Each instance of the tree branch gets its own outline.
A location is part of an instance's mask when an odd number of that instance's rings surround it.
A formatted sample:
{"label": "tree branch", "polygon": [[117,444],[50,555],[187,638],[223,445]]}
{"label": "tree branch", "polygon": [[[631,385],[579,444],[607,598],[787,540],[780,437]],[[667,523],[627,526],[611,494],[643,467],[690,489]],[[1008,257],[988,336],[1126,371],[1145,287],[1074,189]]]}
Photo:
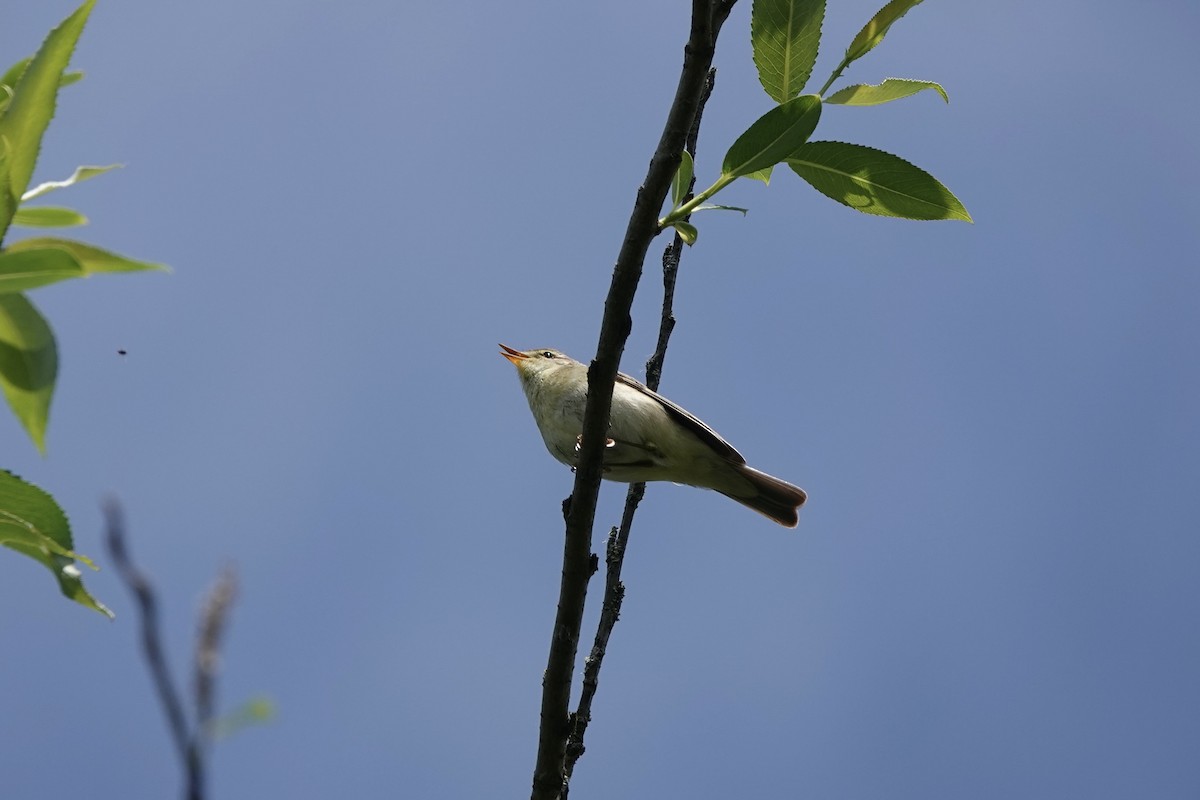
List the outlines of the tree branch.
{"label": "tree branch", "polygon": [[127,549],[124,521],[119,504],[110,498],[104,505],[107,545],[118,575],[133,594],[140,618],[143,652],[168,723],[168,727],[184,772],[184,797],[188,800],[203,800],[206,786],[205,751],[212,734],[220,644],[236,594],[236,579],[232,567],[224,567],[208,594],[201,614],[194,664],[195,725],[190,729],[180,692],[172,678],[163,647],[155,593],[146,575],[134,565]]}
{"label": "tree branch", "polygon": [[693,0],[691,29],[677,91],[645,179],[638,193],[616,263],[605,306],[596,356],[588,370],[589,387],[574,485],[570,501],[565,504],[566,528],[563,565],[558,606],[543,687],[538,752],[533,779],[532,800],[551,800],[560,796],[564,788],[565,751],[570,725],[568,712],[572,677],[582,621],[591,554],[591,535],[600,482],[603,447],[608,427],[615,377],[631,326],[630,311],[649,245],[659,231],[657,220],[698,108],[706,76],[711,66],[717,35],[735,0]]}
{"label": "tree branch", "polygon": [[232,565],[228,564],[221,569],[215,582],[209,591],[201,611],[193,669],[193,682],[196,712],[196,729],[193,737],[201,748],[211,739],[215,715],[216,679],[220,664],[220,646],[229,618],[230,611],[237,594],[237,584],[236,573]]}
{"label": "tree branch", "polygon": [[[569,738],[566,749],[565,776],[568,787],[575,763],[584,752],[584,736],[591,719],[590,710],[599,682],[599,674],[611,635],[621,611],[625,590],[621,575],[634,515],[645,493],[645,483],[633,483],[628,489],[620,527],[611,529],[606,546],[606,582],[600,617],[591,651],[585,660],[581,694],[577,709],[571,717]],[[663,364],[670,337],[675,325],[673,302],[676,279],[684,242],[676,233],[662,256],[664,293],[656,351],[646,363],[647,386],[656,392],[659,387]],[[700,125],[705,105],[714,87],[716,70],[709,69],[696,114],[684,148],[695,158]],[[691,197],[695,182],[694,176],[686,197]]]}
{"label": "tree branch", "polygon": [[107,500],[104,505],[107,545],[117,572],[132,594],[137,604],[141,625],[141,635],[144,655],[162,707],[167,718],[169,730],[185,774],[185,797],[189,800],[201,800],[204,796],[204,769],[201,748],[190,732],[179,692],[172,679],[163,648],[157,609],[157,600],[149,580],[133,563],[127,549],[123,517],[119,504],[114,500]]}

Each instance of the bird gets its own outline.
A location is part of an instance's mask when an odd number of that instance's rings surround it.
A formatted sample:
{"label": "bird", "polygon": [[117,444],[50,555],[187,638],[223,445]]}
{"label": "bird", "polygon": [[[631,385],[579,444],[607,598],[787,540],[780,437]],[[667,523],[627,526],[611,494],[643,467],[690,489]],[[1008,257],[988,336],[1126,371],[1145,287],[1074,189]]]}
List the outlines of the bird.
{"label": "bird", "polygon": [[[798,510],[808,499],[804,489],[750,467],[743,456],[714,430],[691,413],[626,374],[617,373],[603,461],[603,478],[620,482],[666,481],[714,490],[790,529],[798,524]],[[574,469],[579,451],[587,393],[587,366],[553,348],[521,351],[500,343],[500,354],[515,366],[531,410],[546,447],[554,458]]]}

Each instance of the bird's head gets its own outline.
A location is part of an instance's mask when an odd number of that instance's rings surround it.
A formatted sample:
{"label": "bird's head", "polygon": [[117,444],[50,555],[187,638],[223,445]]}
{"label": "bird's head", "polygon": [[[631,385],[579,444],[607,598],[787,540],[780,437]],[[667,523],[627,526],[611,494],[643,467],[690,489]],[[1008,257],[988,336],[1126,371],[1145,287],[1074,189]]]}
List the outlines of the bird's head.
{"label": "bird's head", "polygon": [[500,344],[501,355],[510,361],[516,368],[523,381],[535,379],[567,366],[580,366],[580,363],[559,351],[548,348],[544,348],[522,351]]}

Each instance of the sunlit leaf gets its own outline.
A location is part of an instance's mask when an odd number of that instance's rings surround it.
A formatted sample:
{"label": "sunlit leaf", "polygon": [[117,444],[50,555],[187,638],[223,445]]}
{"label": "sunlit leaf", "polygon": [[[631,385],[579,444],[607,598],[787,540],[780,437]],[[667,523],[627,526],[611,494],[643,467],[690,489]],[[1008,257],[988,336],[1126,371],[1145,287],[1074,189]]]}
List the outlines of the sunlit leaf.
{"label": "sunlit leaf", "polygon": [[744,215],[748,214],[748,209],[740,207],[726,205],[712,204],[702,204],[692,209],[693,213],[695,212],[707,210],[723,210],[740,212]]}
{"label": "sunlit leaf", "polygon": [[888,78],[878,85],[858,84],[848,86],[824,98],[824,103],[863,106],[881,104],[913,95],[924,90],[934,90],[948,103],[948,96],[943,87],[935,82],[911,79]]}
{"label": "sunlit leaf", "polygon": [[66,515],[51,496],[39,488],[6,471],[0,470],[0,544],[31,557],[49,569],[55,576],[64,595],[78,603],[112,618],[112,612],[87,592],[82,583],[79,569],[74,565],[77,560],[94,567],[89,560],[73,552],[72,534]]}
{"label": "sunlit leaf", "polygon": [[[17,79],[11,98],[0,120],[0,139],[7,148],[7,157],[0,165],[0,170],[7,176],[0,182],[15,198],[23,195],[32,175],[43,134],[54,114],[58,89],[65,69],[95,0],[86,0],[76,11],[51,32]],[[9,220],[3,219],[0,228],[0,242],[6,233]]]}
{"label": "sunlit leaf", "polygon": [[694,166],[692,155],[685,150],[681,155],[681,160],[672,182],[672,200],[675,207],[681,205],[691,186]]}
{"label": "sunlit leaf", "polygon": [[804,95],[788,101],[774,108],[755,121],[734,143],[726,154],[722,168],[723,175],[737,177],[747,176],[780,163],[806,141],[816,127],[821,111],[821,100],[815,95]]}
{"label": "sunlit leaf", "polygon": [[792,99],[802,91],[810,75],[817,56],[825,7],[825,0],[754,0],[751,13],[751,36],[754,59],[761,83],[769,96],[779,103]]}
{"label": "sunlit leaf", "polygon": [[684,221],[677,221],[672,223],[672,227],[676,230],[682,240],[689,246],[694,244],[698,237],[698,229],[693,225]]}
{"label": "sunlit leaf", "polygon": [[773,170],[773,166],[772,166],[748,174],[742,177],[762,181],[765,185],[769,185]]}
{"label": "sunlit leaf", "polygon": [[894,23],[922,0],[891,0],[862,28],[852,41],[846,52],[845,61],[849,63],[860,58],[880,43]]}
{"label": "sunlit leaf", "polygon": [[27,202],[55,190],[68,187],[118,168],[123,167],[122,163],[103,166],[79,166],[66,180],[45,182],[24,193],[21,200]]}
{"label": "sunlit leaf", "polygon": [[87,224],[89,220],[82,214],[70,208],[48,206],[28,207],[18,207],[11,224],[29,227],[73,227]]}
{"label": "sunlit leaf", "polygon": [[837,201],[864,213],[918,220],[954,219],[971,222],[971,217],[958,199],[930,174],[894,155],[870,147],[838,142],[818,141],[805,144],[788,159],[789,166],[820,192]]}
{"label": "sunlit leaf", "polygon": [[57,248],[24,249],[20,250],[11,247],[0,252],[0,296],[9,293],[18,293],[68,279],[82,277],[86,274],[78,260],[68,252]]}
{"label": "sunlit leaf", "polygon": [[154,270],[169,271],[165,265],[138,261],[82,242],[52,237],[40,237],[18,241],[0,252],[0,293],[22,291],[67,279],[81,277],[99,273],[115,273]]}
{"label": "sunlit leaf", "polygon": [[0,294],[0,386],[11,408],[39,450],[45,452],[45,434],[50,404],[57,374],[57,354],[55,341],[49,324],[23,294]]}

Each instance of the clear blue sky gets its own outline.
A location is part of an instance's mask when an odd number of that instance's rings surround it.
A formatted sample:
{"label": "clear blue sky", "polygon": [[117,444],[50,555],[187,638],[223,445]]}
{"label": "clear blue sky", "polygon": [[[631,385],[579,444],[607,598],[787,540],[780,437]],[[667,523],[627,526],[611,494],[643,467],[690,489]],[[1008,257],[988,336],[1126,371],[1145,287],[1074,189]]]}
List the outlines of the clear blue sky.
{"label": "clear blue sky", "polygon": [[[1193,798],[1200,795],[1200,535],[1200,270],[1195,37],[1200,15],[1192,2],[1066,3],[923,3],[846,76],[856,83],[898,76],[942,81],[952,103],[928,93],[878,109],[827,108],[816,137],[880,146],[932,171],[964,200],[977,224],[904,222],[863,216],[830,202],[786,174],[721,195],[751,213],[702,216],[699,246],[685,255],[663,391],[713,425],[755,464],[810,491],[798,531],[787,531],[710,492],[653,485],[637,522],[626,570],[628,589],[571,798]],[[219,688],[224,709],[261,693],[278,703],[278,720],[220,744],[213,763],[214,798],[525,797],[534,761],[540,683],[558,588],[562,501],[572,476],[543,450],[512,369],[494,345],[553,346],[590,359],[618,241],[676,83],[689,3],[485,4],[213,0],[205,3],[100,0],[74,61],[89,77],[64,93],[34,178],[61,179],[80,163],[128,165],[59,197],[92,217],[86,240],[174,267],[173,275],[111,276],[49,287],[32,295],[57,332],[62,364],[44,460],[7,415],[0,417],[0,464],[52,491],[72,516],[79,548],[104,564],[98,501],[112,491],[126,504],[136,557],[156,577],[176,667],[189,651],[198,601],[220,563],[235,561],[242,579]],[[177,797],[178,772],[140,656],[131,604],[108,566],[87,583],[119,616],[111,623],[60,598],[49,576],[30,561],[0,552],[0,767],[6,799]],[[769,106],[750,65],[747,1],[726,26],[697,169],[710,180],[731,138]],[[75,0],[10,1],[0,21],[4,64],[30,53]],[[659,243],[653,247],[623,368],[639,377],[657,326]],[[830,2],[820,80],[877,2]],[[605,486],[596,539],[616,520],[623,487]]]}

